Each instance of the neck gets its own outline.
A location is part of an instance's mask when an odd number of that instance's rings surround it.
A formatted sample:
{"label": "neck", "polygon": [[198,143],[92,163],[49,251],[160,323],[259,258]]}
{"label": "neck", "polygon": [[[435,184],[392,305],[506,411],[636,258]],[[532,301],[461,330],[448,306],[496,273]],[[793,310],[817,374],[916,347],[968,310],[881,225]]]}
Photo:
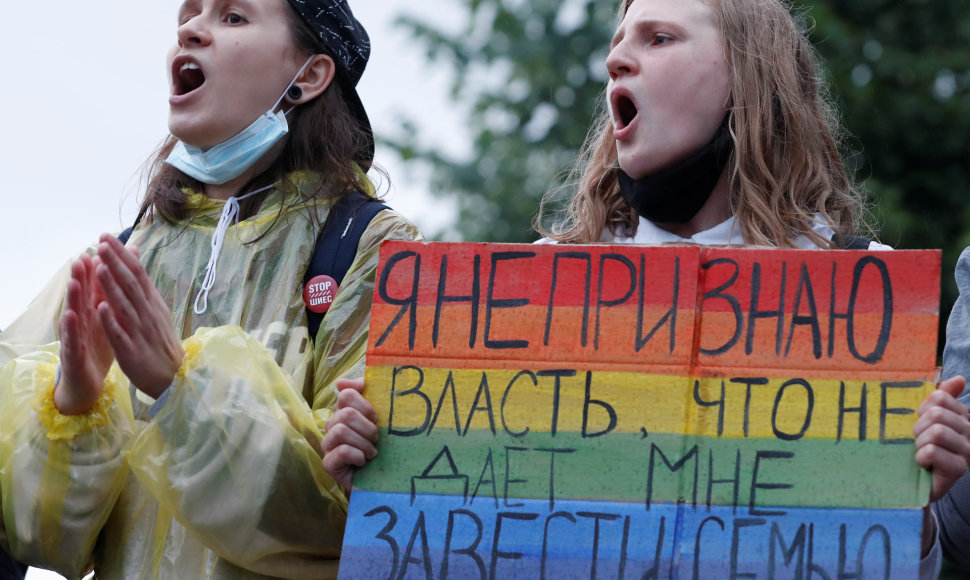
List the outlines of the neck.
{"label": "neck", "polygon": [[662,223],[654,222],[657,226],[682,238],[689,238],[703,231],[710,229],[731,217],[732,213],[730,203],[728,172],[726,168],[721,174],[710,196],[706,202],[692,219],[685,223]]}
{"label": "neck", "polygon": [[248,170],[246,173],[230,181],[223,184],[204,184],[203,191],[207,197],[224,201],[241,193],[240,189],[256,174],[251,174]]}

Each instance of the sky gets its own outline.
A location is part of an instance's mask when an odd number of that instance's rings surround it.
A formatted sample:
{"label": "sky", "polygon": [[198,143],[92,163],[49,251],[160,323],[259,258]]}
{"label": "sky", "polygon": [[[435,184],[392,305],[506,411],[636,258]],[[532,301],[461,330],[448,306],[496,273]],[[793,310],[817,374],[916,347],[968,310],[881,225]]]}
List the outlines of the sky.
{"label": "sky", "polygon": [[[43,18],[29,1],[5,4],[6,31],[0,37],[0,71],[5,89],[0,92],[0,110],[4,110],[5,142],[0,159],[0,198],[5,203],[0,215],[0,267],[5,281],[0,299],[0,330],[12,323],[58,269],[105,232],[119,232],[133,222],[141,195],[139,172],[146,159],[167,134],[168,71],[164,63],[167,50],[174,41],[179,0],[71,2],[56,0],[45,5]],[[447,100],[449,73],[426,64],[422,50],[393,20],[401,13],[416,13],[444,24],[458,21],[458,9],[448,0],[351,0],[351,7],[372,38],[372,58],[358,88],[377,135],[393,133],[402,117],[415,120],[426,139],[435,139],[459,154],[468,149],[456,108]],[[432,234],[455,215],[451,205],[428,194],[426,168],[403,165],[391,151],[378,147],[376,162],[389,171],[393,183],[386,197],[390,205],[414,221],[425,233]]]}
{"label": "sky", "polygon": [[[0,152],[0,198],[4,202],[0,215],[0,267],[4,282],[0,302],[0,330],[10,324],[55,273],[103,232],[119,232],[133,222],[141,194],[138,174],[144,161],[167,134],[168,78],[164,55],[174,41],[179,0],[94,0],[84,3],[53,0],[40,12],[34,2],[4,3],[5,29],[0,38],[0,75],[5,89],[0,92],[0,110],[4,110],[4,144]],[[397,14],[414,12],[443,24],[457,21],[457,8],[447,0],[351,0],[351,7],[371,35],[372,57],[358,89],[377,134],[393,132],[402,118],[414,119],[427,139],[434,139],[459,154],[469,149],[463,137],[458,113],[447,99],[449,73],[425,64],[423,53],[406,32],[393,24]],[[424,231],[431,234],[452,218],[453,209],[428,194],[425,169],[405,166],[390,152],[379,147],[375,159],[391,173],[392,184],[387,203],[414,221]],[[61,578],[55,574],[34,569],[27,575],[30,580]]]}

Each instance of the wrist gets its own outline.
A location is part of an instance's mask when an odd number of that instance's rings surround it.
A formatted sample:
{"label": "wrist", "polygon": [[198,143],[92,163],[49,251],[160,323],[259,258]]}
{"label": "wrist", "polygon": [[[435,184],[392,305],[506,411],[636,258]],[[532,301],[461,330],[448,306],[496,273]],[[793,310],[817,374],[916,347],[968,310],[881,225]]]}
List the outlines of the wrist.
{"label": "wrist", "polygon": [[60,363],[58,364],[55,373],[53,395],[54,406],[59,413],[66,416],[71,416],[84,415],[90,412],[97,403],[100,393],[95,393],[93,397],[87,397],[79,395],[76,389],[71,389],[65,385],[65,381]]}
{"label": "wrist", "polygon": [[177,376],[184,374],[187,361],[186,352],[179,344],[178,352],[172,354],[172,358],[173,364],[171,368],[160,370],[155,377],[146,377],[144,381],[135,384],[136,388],[152,398],[157,399],[171,387]]}
{"label": "wrist", "polygon": [[117,366],[110,369],[96,392],[97,397],[93,404],[78,397],[72,392],[76,387],[64,373],[60,380],[60,388],[55,391],[56,366],[51,363],[44,371],[41,377],[42,381],[36,388],[31,406],[37,414],[37,418],[47,432],[47,438],[52,441],[68,441],[79,435],[111,425],[119,417],[112,418],[116,413],[128,409],[128,421],[130,424],[130,404],[119,406],[116,402],[117,396],[128,397],[124,390],[128,382]]}

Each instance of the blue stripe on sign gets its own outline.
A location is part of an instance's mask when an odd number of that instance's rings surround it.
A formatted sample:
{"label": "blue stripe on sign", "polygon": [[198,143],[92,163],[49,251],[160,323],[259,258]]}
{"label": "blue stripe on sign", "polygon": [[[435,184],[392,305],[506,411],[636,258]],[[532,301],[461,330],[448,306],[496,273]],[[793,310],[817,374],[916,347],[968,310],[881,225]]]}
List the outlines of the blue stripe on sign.
{"label": "blue stripe on sign", "polygon": [[542,501],[510,499],[496,506],[494,500],[477,500],[471,505],[462,505],[461,498],[450,496],[417,496],[412,506],[410,495],[354,491],[339,572],[341,579],[420,578],[730,578],[796,577],[829,580],[841,577],[870,578],[915,578],[919,574],[921,510],[851,510],[789,509],[782,515],[721,507],[691,509],[683,505],[654,504],[648,512],[642,504],[575,501]]}

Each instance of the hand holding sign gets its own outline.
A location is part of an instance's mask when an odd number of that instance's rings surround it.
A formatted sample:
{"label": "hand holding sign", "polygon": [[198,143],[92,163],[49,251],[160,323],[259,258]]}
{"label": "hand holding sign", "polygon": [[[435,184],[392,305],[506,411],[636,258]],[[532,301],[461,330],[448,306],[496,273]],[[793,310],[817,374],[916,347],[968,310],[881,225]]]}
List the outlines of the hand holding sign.
{"label": "hand holding sign", "polygon": [[352,489],[352,476],[355,468],[363,466],[377,455],[376,444],[378,439],[377,416],[373,406],[363,397],[364,379],[338,379],[337,384],[338,393],[337,410],[326,423],[326,434],[322,443],[324,454],[323,465],[326,470],[347,493]]}
{"label": "hand holding sign", "polygon": [[933,477],[931,501],[939,500],[967,470],[970,459],[970,420],[968,420],[968,408],[956,399],[964,389],[965,381],[962,377],[954,377],[941,383],[936,391],[930,394],[918,409],[919,419],[913,428],[917,450],[916,461],[921,467],[931,470]]}

